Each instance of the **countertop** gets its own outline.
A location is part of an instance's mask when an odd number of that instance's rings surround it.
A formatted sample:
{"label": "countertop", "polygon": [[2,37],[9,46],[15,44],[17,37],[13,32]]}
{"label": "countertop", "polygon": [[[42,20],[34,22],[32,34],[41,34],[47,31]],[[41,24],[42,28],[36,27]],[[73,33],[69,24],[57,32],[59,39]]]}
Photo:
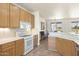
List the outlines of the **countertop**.
{"label": "countertop", "polygon": [[14,41],[21,39],[24,39],[21,37],[12,37],[8,38],[0,38],[0,44],[3,44]]}
{"label": "countertop", "polygon": [[78,44],[79,46],[79,35],[76,35],[71,33],[67,33],[59,32],[61,33],[54,32],[50,32],[49,35],[49,37],[57,37],[66,39],[71,40]]}

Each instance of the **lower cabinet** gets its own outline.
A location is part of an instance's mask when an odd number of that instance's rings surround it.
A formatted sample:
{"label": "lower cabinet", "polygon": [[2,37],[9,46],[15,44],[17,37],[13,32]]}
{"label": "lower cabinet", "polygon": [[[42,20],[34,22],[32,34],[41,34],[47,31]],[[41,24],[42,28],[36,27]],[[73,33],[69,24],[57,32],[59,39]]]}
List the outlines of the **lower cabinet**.
{"label": "lower cabinet", "polygon": [[2,44],[1,47],[1,55],[4,56],[12,56],[10,55],[14,56],[16,54],[15,47],[15,42],[10,42],[8,43]]}
{"label": "lower cabinet", "polygon": [[22,38],[21,40],[17,40],[16,43],[16,55],[18,56],[22,56],[24,53],[24,40]]}
{"label": "lower cabinet", "polygon": [[61,55],[68,56],[76,56],[77,54],[77,50],[76,49],[77,45],[74,41],[61,38],[56,38],[56,45],[57,53],[58,51]]}
{"label": "lower cabinet", "polygon": [[[24,52],[23,48],[24,50],[24,41],[25,40],[21,39],[16,41],[6,43],[1,45],[0,46],[0,56],[19,56],[23,55],[23,50]],[[21,46],[21,44],[22,44],[22,45]]]}
{"label": "lower cabinet", "polygon": [[[51,50],[56,50],[55,45],[55,37],[48,37],[48,49]],[[52,45],[52,43],[53,43],[53,44]]]}

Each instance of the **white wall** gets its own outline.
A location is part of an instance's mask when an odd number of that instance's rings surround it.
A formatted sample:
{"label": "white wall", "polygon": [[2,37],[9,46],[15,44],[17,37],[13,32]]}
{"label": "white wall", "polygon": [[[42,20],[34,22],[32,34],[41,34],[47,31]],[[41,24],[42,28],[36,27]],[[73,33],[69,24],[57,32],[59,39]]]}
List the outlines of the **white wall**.
{"label": "white wall", "polygon": [[72,19],[66,19],[54,20],[49,20],[45,21],[47,22],[47,29],[50,33],[51,29],[51,22],[58,22],[58,21],[62,22],[62,26],[63,32],[70,33],[68,32],[72,32],[72,28],[70,27],[72,27],[72,23],[70,22],[75,21],[79,21],[79,19],[74,19],[76,18]]}
{"label": "white wall", "polygon": [[38,34],[38,45],[40,45],[40,37],[39,33],[41,29],[41,22],[40,18],[39,11],[37,11],[33,12],[33,13],[35,17],[35,28],[33,34],[34,36],[34,34]]}

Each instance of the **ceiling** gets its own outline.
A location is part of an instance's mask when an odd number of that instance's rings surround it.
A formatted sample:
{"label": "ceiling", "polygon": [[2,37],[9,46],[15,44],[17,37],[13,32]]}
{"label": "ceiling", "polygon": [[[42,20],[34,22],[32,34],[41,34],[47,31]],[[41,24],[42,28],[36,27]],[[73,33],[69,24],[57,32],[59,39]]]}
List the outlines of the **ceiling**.
{"label": "ceiling", "polygon": [[43,18],[48,19],[55,19],[68,18],[77,18],[75,17],[79,18],[79,4],[77,3],[20,3],[18,4],[25,8],[31,11],[31,12],[38,11],[39,11],[40,14]]}

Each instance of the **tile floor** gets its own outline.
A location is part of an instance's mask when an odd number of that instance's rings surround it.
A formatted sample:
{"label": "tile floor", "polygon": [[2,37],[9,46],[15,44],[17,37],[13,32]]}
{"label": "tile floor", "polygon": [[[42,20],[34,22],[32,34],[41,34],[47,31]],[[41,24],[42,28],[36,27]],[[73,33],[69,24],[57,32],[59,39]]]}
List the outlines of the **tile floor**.
{"label": "tile floor", "polygon": [[28,56],[59,56],[61,55],[56,52],[57,51],[52,51],[48,50],[48,40],[46,39],[44,40],[42,40],[40,46],[37,47],[31,51],[31,52],[26,55]]}

